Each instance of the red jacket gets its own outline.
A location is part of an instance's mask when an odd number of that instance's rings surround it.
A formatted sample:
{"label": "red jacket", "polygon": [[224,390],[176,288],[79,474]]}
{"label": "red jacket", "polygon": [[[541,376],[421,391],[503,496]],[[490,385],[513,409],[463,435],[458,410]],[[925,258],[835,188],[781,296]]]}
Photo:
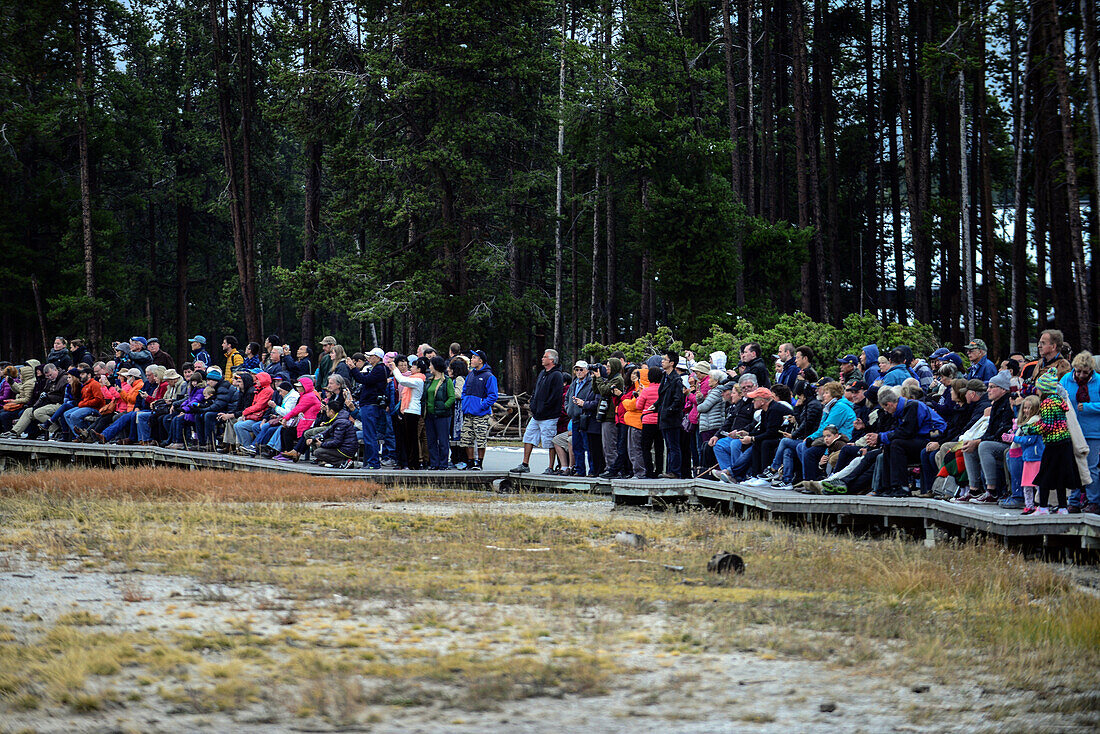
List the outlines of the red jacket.
{"label": "red jacket", "polygon": [[242,418],[246,420],[261,420],[268,407],[268,403],[272,398],[274,393],[271,387],[271,375],[265,372],[256,373],[255,379],[256,389],[252,403],[243,411]]}

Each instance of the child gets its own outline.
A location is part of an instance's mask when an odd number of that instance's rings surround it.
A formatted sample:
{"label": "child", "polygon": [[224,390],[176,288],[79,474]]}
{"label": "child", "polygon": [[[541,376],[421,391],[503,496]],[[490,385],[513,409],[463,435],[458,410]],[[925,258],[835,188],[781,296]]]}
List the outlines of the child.
{"label": "child", "polygon": [[1057,514],[1068,514],[1067,499],[1067,489],[1081,487],[1066,416],[1069,408],[1065,400],[1059,396],[1057,370],[1052,368],[1036,380],[1036,388],[1041,398],[1038,421],[1034,424],[1036,431],[1043,439],[1044,447],[1039,470],[1033,481],[1039,488],[1039,505],[1033,514],[1038,515],[1050,514],[1047,506],[1051,489],[1056,490],[1058,502]]}
{"label": "child", "polygon": [[1015,434],[1012,438],[1013,447],[1009,451],[1020,450],[1023,466],[1020,480],[1024,495],[1025,505],[1022,514],[1028,515],[1036,512],[1035,495],[1036,476],[1040,469],[1044,446],[1042,437],[1038,434],[1036,426],[1039,420],[1040,400],[1037,395],[1030,395],[1022,401],[1016,422],[1017,426]]}
{"label": "child", "polygon": [[826,477],[834,473],[837,461],[839,457],[841,448],[848,442],[840,432],[836,425],[828,425],[823,429],[822,438],[827,449],[826,453],[821,456],[819,463]]}

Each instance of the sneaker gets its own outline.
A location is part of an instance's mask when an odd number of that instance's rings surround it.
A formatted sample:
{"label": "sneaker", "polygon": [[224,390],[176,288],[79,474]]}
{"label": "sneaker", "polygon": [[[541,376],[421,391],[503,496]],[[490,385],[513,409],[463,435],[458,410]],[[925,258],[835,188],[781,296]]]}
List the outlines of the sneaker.
{"label": "sneaker", "polygon": [[659,478],[664,479],[670,479],[677,480],[681,478],[669,472],[665,472],[661,474],[660,473]]}
{"label": "sneaker", "polygon": [[790,491],[794,489],[793,485],[780,479],[779,480],[773,481],[770,486],[773,489],[777,490]]}
{"label": "sneaker", "polygon": [[541,473],[547,475],[559,475],[560,471],[553,468],[553,467],[549,467]]}
{"label": "sneaker", "polygon": [[1024,515],[1028,515],[1036,513],[1038,508],[1035,505],[1024,507],[1021,514]]}
{"label": "sneaker", "polygon": [[482,464],[478,461],[476,461],[468,467],[469,470],[476,471],[482,471]]}
{"label": "sneaker", "polygon": [[257,455],[257,450],[255,446],[245,445],[241,445],[238,450],[240,454],[244,455],[253,456]]}
{"label": "sneaker", "polygon": [[1078,514],[1082,512],[1082,507],[1075,505],[1071,505],[1067,508],[1061,508],[1068,511],[1060,514]]}
{"label": "sneaker", "polygon": [[355,462],[349,459],[336,465],[336,469],[353,469]]}
{"label": "sneaker", "polygon": [[1024,509],[1024,504],[1022,500],[1011,498],[1001,500],[998,504],[1002,509],[1011,510]]}
{"label": "sneaker", "polygon": [[719,479],[724,483],[733,483],[733,479],[727,471],[720,471],[718,475]]}
{"label": "sneaker", "polygon": [[848,490],[845,484],[838,482],[823,481],[815,484],[820,484],[821,494],[828,494],[832,495],[847,494]]}
{"label": "sneaker", "polygon": [[1096,514],[1100,514],[1100,505],[1094,503],[1090,503],[1085,505],[1082,509],[1082,513]]}
{"label": "sneaker", "polygon": [[468,468],[466,462],[460,462],[456,464],[455,463],[454,468],[461,471],[461,470],[465,470]]}
{"label": "sneaker", "polygon": [[746,486],[757,487],[765,487],[770,485],[770,482],[765,478],[761,476],[754,477],[750,477],[743,482]]}
{"label": "sneaker", "polygon": [[977,498],[971,498],[969,503],[978,504],[997,504],[999,501],[997,497],[987,491]]}
{"label": "sneaker", "polygon": [[380,466],[383,468],[392,468],[396,467],[396,461],[392,459],[386,459],[381,462]]}
{"label": "sneaker", "polygon": [[965,491],[953,498],[949,499],[949,502],[956,503],[968,503],[971,498],[969,491]]}
{"label": "sneaker", "polygon": [[605,471],[599,475],[599,478],[606,479],[610,479],[615,478],[616,474],[615,476],[611,471]]}
{"label": "sneaker", "polygon": [[529,473],[530,471],[528,464],[522,463],[510,470],[510,473]]}
{"label": "sneaker", "polygon": [[1050,513],[1049,509],[1045,507],[1036,507],[1032,514],[1037,515],[1049,515]]}
{"label": "sneaker", "polygon": [[721,481],[730,481],[724,470],[718,469],[714,469],[710,471],[710,475],[715,479]]}
{"label": "sneaker", "polygon": [[1066,515],[1070,514],[1070,512],[1068,508],[1064,507],[1060,507],[1056,510],[1056,514],[1062,515]]}

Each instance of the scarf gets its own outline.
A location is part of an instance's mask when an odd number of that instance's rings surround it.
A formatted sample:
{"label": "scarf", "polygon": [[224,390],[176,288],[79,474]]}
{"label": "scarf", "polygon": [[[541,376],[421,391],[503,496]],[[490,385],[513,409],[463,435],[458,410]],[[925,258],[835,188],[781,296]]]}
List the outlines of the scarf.
{"label": "scarf", "polygon": [[1093,375],[1090,371],[1086,377],[1080,377],[1074,371],[1074,379],[1077,384],[1076,404],[1081,404],[1090,402],[1089,392],[1089,388]]}

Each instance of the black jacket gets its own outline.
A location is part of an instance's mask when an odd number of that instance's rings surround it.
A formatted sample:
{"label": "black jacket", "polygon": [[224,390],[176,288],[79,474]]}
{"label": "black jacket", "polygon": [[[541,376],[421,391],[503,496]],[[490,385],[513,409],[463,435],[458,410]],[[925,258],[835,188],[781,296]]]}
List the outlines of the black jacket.
{"label": "black jacket", "polygon": [[349,459],[355,457],[358,453],[359,442],[355,427],[346,410],[341,410],[334,420],[322,434],[322,447],[336,450]]}
{"label": "black jacket", "polygon": [[727,408],[726,419],[722,429],[723,433],[729,433],[735,431],[750,431],[754,424],[754,413],[753,400],[746,398],[740,400],[731,404]]}
{"label": "black jacket", "polygon": [[43,390],[39,395],[32,407],[35,409],[48,405],[59,404],[64,401],[65,391],[67,384],[67,378],[64,371],[58,373],[54,381],[46,383]]}
{"label": "black jacket", "polygon": [[675,370],[663,376],[658,389],[658,396],[656,407],[659,416],[658,425],[663,430],[670,430],[674,428],[680,428],[683,414],[684,402],[684,386],[679,374]]}
{"label": "black jacket", "polygon": [[46,362],[56,365],[63,375],[73,364],[71,355],[68,349],[64,348],[60,350],[53,350],[47,355]]}
{"label": "black jacket", "polygon": [[757,357],[751,362],[745,364],[745,372],[753,374],[757,379],[759,387],[771,387],[771,375],[762,357]]}
{"label": "black jacket", "polygon": [[780,431],[783,426],[785,416],[792,414],[792,410],[785,404],[777,400],[772,400],[764,412],[758,425],[751,433],[754,439],[754,443],[782,438]]}
{"label": "black jacket", "polygon": [[818,429],[823,413],[823,406],[816,397],[809,400],[803,400],[795,410],[798,421],[796,429],[792,433],[792,439],[802,440]]}
{"label": "black jacket", "polygon": [[1014,415],[1008,394],[1005,394],[999,401],[990,401],[992,408],[987,429],[981,440],[986,440],[1002,442],[1002,434],[1011,432]]}
{"label": "black jacket", "polygon": [[532,416],[535,420],[546,420],[559,418],[562,410],[562,400],[564,384],[564,377],[559,366],[555,365],[549,370],[542,370],[538,377],[529,405]]}

